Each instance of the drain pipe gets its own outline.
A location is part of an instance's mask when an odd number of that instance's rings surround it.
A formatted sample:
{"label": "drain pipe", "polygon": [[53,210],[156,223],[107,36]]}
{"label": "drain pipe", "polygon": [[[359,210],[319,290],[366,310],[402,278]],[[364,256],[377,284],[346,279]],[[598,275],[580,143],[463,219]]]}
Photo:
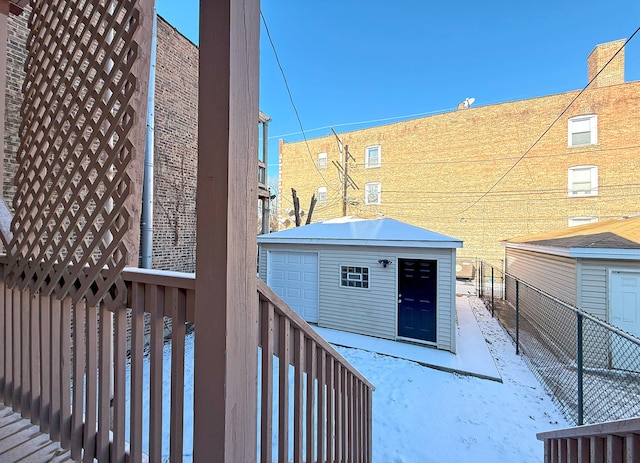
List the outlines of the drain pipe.
{"label": "drain pipe", "polygon": [[141,251],[140,268],[152,268],[153,234],[154,175],[154,157],[155,93],[156,61],[157,33],[157,14],[154,7],[151,49],[149,82],[148,101],[147,124],[146,144],[144,166],[144,174],[142,200],[141,237]]}

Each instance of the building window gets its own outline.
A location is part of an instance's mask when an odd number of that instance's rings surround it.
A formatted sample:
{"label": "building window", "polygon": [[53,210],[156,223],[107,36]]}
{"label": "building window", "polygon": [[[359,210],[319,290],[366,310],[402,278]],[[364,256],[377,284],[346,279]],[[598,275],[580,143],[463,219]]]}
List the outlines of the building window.
{"label": "building window", "polygon": [[590,223],[593,223],[598,221],[598,217],[570,217],[568,220],[568,225],[569,227],[582,225]]}
{"label": "building window", "polygon": [[580,116],[571,118],[568,121],[568,146],[580,146],[593,144],[597,144],[597,115],[588,115],[584,116]]}
{"label": "building window", "polygon": [[317,201],[320,202],[326,202],[327,200],[327,191],[326,187],[319,187],[317,193]]}
{"label": "building window", "polygon": [[327,167],[327,153],[325,152],[323,152],[318,154],[318,169],[326,169]]}
{"label": "building window", "polygon": [[365,204],[381,204],[381,190],[379,182],[365,183]]}
{"label": "building window", "polygon": [[379,144],[375,146],[370,146],[365,149],[365,168],[371,168],[380,167],[381,163],[381,148]]}
{"label": "building window", "polygon": [[569,196],[596,196],[598,193],[598,171],[597,166],[577,166],[569,169],[568,174],[568,192]]}
{"label": "building window", "polygon": [[341,286],[344,287],[369,288],[369,267],[341,266]]}

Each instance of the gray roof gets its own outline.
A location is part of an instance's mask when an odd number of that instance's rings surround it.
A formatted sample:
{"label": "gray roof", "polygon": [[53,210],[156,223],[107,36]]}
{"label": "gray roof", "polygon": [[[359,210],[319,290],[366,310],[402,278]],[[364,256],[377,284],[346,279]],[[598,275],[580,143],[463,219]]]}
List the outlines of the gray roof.
{"label": "gray roof", "polygon": [[321,244],[400,247],[451,248],[462,248],[462,240],[437,233],[392,219],[382,219],[320,222],[263,235],[258,235],[257,243],[302,244]]}

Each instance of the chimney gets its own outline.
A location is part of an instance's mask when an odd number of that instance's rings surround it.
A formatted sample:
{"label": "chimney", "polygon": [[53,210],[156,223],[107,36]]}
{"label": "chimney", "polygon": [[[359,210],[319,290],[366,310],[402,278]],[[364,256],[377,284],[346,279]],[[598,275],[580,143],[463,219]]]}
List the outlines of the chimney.
{"label": "chimney", "polygon": [[[591,81],[594,77],[607,63],[611,58],[625,43],[625,39],[621,39],[615,41],[597,45],[588,58],[588,81]],[[606,68],[597,77],[590,86],[590,88],[602,87],[624,83],[624,49],[622,49]]]}

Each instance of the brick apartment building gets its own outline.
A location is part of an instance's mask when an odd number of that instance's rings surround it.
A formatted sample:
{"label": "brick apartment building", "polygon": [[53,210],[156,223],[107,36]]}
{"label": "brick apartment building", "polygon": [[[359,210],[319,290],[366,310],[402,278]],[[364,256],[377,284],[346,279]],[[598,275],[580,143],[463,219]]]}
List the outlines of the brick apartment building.
{"label": "brick apartment building", "polygon": [[[614,218],[640,212],[640,81],[624,82],[624,55],[621,51],[564,113],[579,91],[480,107],[460,107],[457,111],[339,134],[340,139],[354,159],[349,162],[349,175],[358,189],[347,187],[347,214],[363,217],[389,217],[464,240],[464,248],[458,251],[458,257],[483,258],[497,263],[504,257],[500,240],[586,222]],[[343,216],[343,187],[335,163],[342,162],[337,138],[332,134],[308,141],[308,147],[304,142],[280,143],[280,222],[287,224],[291,188],[295,188],[304,209],[314,193],[319,199],[313,214],[313,221]],[[588,58],[588,82],[599,72],[625,41],[616,41],[597,46]],[[560,118],[538,142],[534,143],[561,113]],[[506,174],[505,178],[492,189],[493,185]]]}
{"label": "brick apartment building", "polygon": [[[154,206],[153,235],[153,268],[190,272],[195,270],[196,215],[195,204],[197,158],[197,123],[198,48],[162,18],[158,17],[157,40],[155,105]],[[20,16],[9,15],[7,47],[8,51],[7,92],[5,107],[5,132],[4,155],[2,165],[3,195],[7,204],[11,205],[15,190],[12,180],[16,170],[15,156],[19,145],[20,108],[22,101],[22,84],[24,77],[25,46],[28,35],[28,12]]]}

